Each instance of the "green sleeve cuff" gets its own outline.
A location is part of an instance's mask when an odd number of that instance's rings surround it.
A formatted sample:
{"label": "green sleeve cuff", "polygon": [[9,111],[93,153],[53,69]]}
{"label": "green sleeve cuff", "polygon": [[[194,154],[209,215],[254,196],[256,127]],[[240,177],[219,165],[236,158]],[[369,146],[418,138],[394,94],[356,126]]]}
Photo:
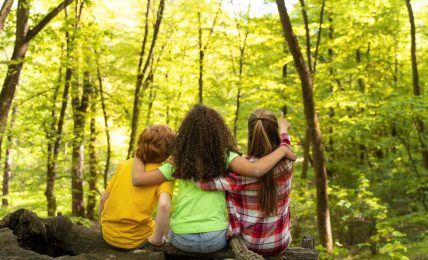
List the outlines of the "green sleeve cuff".
{"label": "green sleeve cuff", "polygon": [[166,163],[159,168],[160,171],[164,176],[167,180],[175,180],[175,178],[171,175],[175,172],[175,168],[169,163]]}

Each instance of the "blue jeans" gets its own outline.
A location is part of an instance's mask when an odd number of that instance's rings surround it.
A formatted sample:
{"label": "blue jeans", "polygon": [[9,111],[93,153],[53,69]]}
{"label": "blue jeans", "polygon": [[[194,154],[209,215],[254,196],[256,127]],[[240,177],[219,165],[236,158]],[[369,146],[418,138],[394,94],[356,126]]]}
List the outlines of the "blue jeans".
{"label": "blue jeans", "polygon": [[175,247],[183,251],[195,253],[212,253],[219,250],[223,248],[227,245],[226,234],[226,230],[219,230],[221,231],[216,231],[200,233],[182,234],[177,234],[172,232],[171,240],[171,244]]}

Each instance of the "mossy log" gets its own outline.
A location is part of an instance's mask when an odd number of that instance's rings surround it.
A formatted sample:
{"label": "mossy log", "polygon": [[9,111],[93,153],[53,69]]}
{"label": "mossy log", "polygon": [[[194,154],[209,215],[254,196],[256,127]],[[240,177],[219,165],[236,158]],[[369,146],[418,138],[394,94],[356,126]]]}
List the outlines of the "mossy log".
{"label": "mossy log", "polygon": [[[99,230],[90,229],[74,224],[66,216],[59,216],[52,218],[40,218],[32,212],[24,209],[19,209],[0,220],[0,259],[51,259],[56,256],[62,259],[149,259],[157,260],[166,259],[199,259],[222,258],[233,258],[234,254],[230,248],[226,248],[213,254],[192,254],[181,251],[168,244],[161,247],[148,246],[143,249],[129,251],[113,249],[104,242]],[[317,259],[318,253],[312,248],[289,248],[283,256],[278,257],[275,259]]]}

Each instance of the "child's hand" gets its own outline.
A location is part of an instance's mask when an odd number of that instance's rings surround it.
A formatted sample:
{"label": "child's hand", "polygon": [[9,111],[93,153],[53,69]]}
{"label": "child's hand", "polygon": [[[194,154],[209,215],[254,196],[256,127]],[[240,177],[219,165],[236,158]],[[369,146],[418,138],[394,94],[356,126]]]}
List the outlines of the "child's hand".
{"label": "child's hand", "polygon": [[153,234],[148,237],[148,242],[153,245],[158,247],[163,245],[166,241],[163,236],[162,236],[160,240],[156,239]]}
{"label": "child's hand", "polygon": [[283,133],[287,133],[289,128],[291,128],[291,124],[284,118],[280,118],[279,121],[280,132]]}

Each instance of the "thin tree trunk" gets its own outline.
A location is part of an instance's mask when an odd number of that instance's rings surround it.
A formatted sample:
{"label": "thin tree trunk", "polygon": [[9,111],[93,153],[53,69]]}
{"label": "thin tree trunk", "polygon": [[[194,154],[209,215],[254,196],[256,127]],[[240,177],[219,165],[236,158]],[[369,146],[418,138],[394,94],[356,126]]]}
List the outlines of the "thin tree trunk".
{"label": "thin tree trunk", "polygon": [[290,19],[287,12],[285,4],[283,0],[276,0],[284,35],[291,53],[292,53],[296,68],[300,76],[303,96],[305,115],[310,134],[314,159],[314,166],[317,191],[317,206],[318,228],[322,245],[325,247],[328,253],[332,253],[333,247],[330,219],[330,213],[328,204],[327,179],[326,167],[325,163],[324,152],[322,144],[321,134],[315,109],[311,76],[302,54],[296,37],[293,31]]}
{"label": "thin tree trunk", "polygon": [[106,138],[107,142],[107,150],[106,163],[105,165],[103,178],[104,190],[107,186],[108,178],[108,174],[110,166],[111,154],[111,145],[109,127],[108,122],[108,118],[106,106],[104,96],[103,83],[100,70],[100,67],[97,60],[97,74],[99,86],[99,93],[101,98],[101,102],[104,120]]}
{"label": "thin tree trunk", "polygon": [[165,0],[160,0],[157,13],[156,22],[155,22],[153,35],[149,53],[146,59],[145,64],[142,70],[141,69],[143,63],[144,55],[144,51],[146,43],[146,33],[148,36],[148,15],[150,11],[150,1],[148,1],[146,16],[146,27],[145,34],[140,55],[140,59],[137,76],[136,86],[134,94],[133,114],[132,118],[131,127],[131,133],[127,157],[128,159],[132,157],[134,153],[135,140],[137,135],[141,101],[140,99],[142,87],[144,92],[143,82],[150,64],[151,64],[157,39],[158,34],[162,20],[165,3]]}
{"label": "thin tree trunk", "polygon": [[14,133],[11,132],[14,130],[17,112],[18,107],[16,102],[13,106],[11,118],[10,125],[7,137],[7,145],[5,157],[4,171],[3,180],[3,187],[2,192],[3,190],[2,206],[8,206],[8,197],[7,197],[9,193],[9,185],[12,172],[12,156],[14,139]]}
{"label": "thin tree trunk", "polygon": [[84,131],[90,92],[92,91],[92,84],[90,80],[89,72],[85,72],[84,77],[83,90],[81,98],[79,96],[78,84],[72,84],[73,92],[72,104],[73,108],[73,132],[72,163],[72,215],[77,216],[84,217],[85,214],[84,209],[83,178],[84,170]]}
{"label": "thin tree trunk", "polygon": [[96,134],[96,124],[95,120],[96,112],[97,92],[95,88],[92,88],[91,99],[91,106],[90,113],[91,111],[90,127],[89,150],[89,176],[88,180],[89,188],[87,202],[87,218],[91,220],[95,220],[96,197],[97,193],[97,186],[96,186],[98,174],[97,165],[97,158],[95,146],[97,132]]}
{"label": "thin tree trunk", "polygon": [[312,77],[312,70],[311,51],[311,47],[310,38],[309,25],[308,18],[307,14],[304,0],[299,0],[301,7],[302,14],[304,22],[305,29],[306,47],[307,62],[308,66],[311,75]]}
{"label": "thin tree trunk", "polygon": [[[413,92],[414,96],[421,96],[421,90],[419,82],[419,77],[417,60],[416,51],[416,30],[413,12],[410,0],[406,0],[406,4],[409,16],[409,20],[411,29],[411,50],[412,70]],[[428,169],[428,149],[426,144],[424,138],[421,138],[420,141],[422,157],[425,169]],[[420,136],[424,137],[426,136],[423,121],[419,117],[415,117],[415,127],[417,131]]]}
{"label": "thin tree trunk", "polygon": [[315,74],[316,72],[316,67],[318,59],[318,55],[319,47],[321,41],[322,31],[323,20],[324,14],[325,4],[325,0],[323,0],[320,12],[320,20],[319,24],[318,35],[316,45],[316,49],[315,49],[313,66],[312,73]]}
{"label": "thin tree trunk", "polygon": [[[237,128],[239,119],[239,115],[241,100],[240,102],[242,89],[243,68],[244,67],[245,55],[246,43],[249,31],[246,31],[244,38],[243,44],[241,45],[240,46],[239,69],[239,73],[238,75],[239,79],[238,88],[236,99],[236,106],[234,122],[234,132],[233,132],[236,139],[237,132]],[[239,26],[238,29],[239,31]],[[241,38],[240,41],[241,43]]]}
{"label": "thin tree trunk", "polygon": [[14,50],[8,66],[7,72],[0,95],[0,151],[1,151],[3,135],[7,121],[8,116],[16,90],[23,67],[23,63],[30,41],[60,12],[67,6],[73,2],[73,0],[65,0],[55,8],[48,13],[43,19],[30,30],[28,24],[30,6],[28,0],[18,0],[18,5],[16,19],[16,37],[14,45]]}
{"label": "thin tree trunk", "polygon": [[307,174],[309,166],[310,149],[310,145],[309,130],[310,129],[306,128],[304,140],[304,156],[302,166],[302,179],[306,180],[307,178]]}
{"label": "thin tree trunk", "polygon": [[5,0],[3,3],[3,4],[0,11],[0,33],[1,33],[4,27],[5,22],[13,4],[14,0]]}
{"label": "thin tree trunk", "polygon": [[148,126],[150,122],[151,114],[154,101],[156,98],[156,89],[153,89],[152,81],[147,83],[151,85],[150,87],[149,96],[148,104],[148,108],[147,112],[145,125]]}
{"label": "thin tree trunk", "polygon": [[[57,120],[56,113],[56,103],[57,97],[62,80],[62,65],[60,65],[58,83],[53,96],[53,103],[51,113],[51,129],[47,130],[48,145],[47,166],[47,170],[46,189],[44,194],[47,200],[47,208],[48,216],[54,216],[56,209],[56,199],[54,193],[55,182],[57,171],[57,162],[64,121],[65,113],[68,101],[68,88],[69,87],[65,86],[61,104],[61,111],[59,116]],[[61,55],[61,61],[62,59],[62,53]]]}
{"label": "thin tree trunk", "polygon": [[203,44],[202,35],[202,29],[201,12],[199,11],[197,12],[198,26],[198,33],[199,55],[199,69],[198,88],[199,86],[198,93],[199,103],[203,104],[203,77],[204,61],[205,53],[208,48],[210,41],[210,39],[214,31],[214,30],[217,20],[220,9],[221,11],[222,0],[220,0],[218,9],[213,20],[213,23],[211,27],[205,44]]}

